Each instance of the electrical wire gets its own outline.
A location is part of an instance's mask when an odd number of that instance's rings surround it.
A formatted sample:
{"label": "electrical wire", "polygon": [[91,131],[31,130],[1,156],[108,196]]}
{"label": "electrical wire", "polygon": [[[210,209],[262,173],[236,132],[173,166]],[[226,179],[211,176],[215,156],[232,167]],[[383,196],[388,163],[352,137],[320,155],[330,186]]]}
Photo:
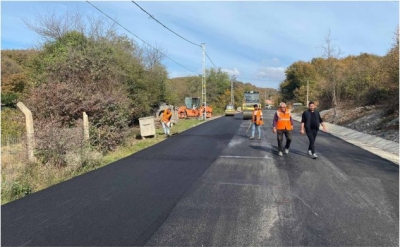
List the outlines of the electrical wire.
{"label": "electrical wire", "polygon": [[175,63],[189,71],[197,75],[198,75],[197,73],[189,69],[171,58],[157,49],[152,46],[143,40],[139,37],[123,26],[118,22],[116,21],[108,15],[102,11],[97,7],[87,0],[85,1],[95,8],[100,12],[110,19],[125,30],[147,45],[163,55]]}
{"label": "electrical wire", "polygon": [[209,54],[205,53],[207,57],[211,62],[214,66],[216,68],[218,67],[216,66],[208,55]]}
{"label": "electrical wire", "polygon": [[[190,41],[182,36],[173,31],[169,28],[159,21],[152,15],[145,10],[139,5],[134,1],[132,0],[132,4],[133,3],[149,16],[150,18],[154,20],[165,28],[179,37],[192,44],[197,46],[202,47],[202,46],[191,41]],[[217,67],[208,55],[206,52],[206,55],[207,57],[214,66],[216,69]]]}
{"label": "electrical wire", "polygon": [[159,21],[156,19],[150,14],[140,6],[134,1],[131,2],[133,3],[137,6],[144,12],[149,15],[149,17],[157,22],[165,28],[173,33],[179,37],[190,43],[199,47],[201,47],[201,45],[195,43],[185,38],[173,31],[169,28],[167,27]]}

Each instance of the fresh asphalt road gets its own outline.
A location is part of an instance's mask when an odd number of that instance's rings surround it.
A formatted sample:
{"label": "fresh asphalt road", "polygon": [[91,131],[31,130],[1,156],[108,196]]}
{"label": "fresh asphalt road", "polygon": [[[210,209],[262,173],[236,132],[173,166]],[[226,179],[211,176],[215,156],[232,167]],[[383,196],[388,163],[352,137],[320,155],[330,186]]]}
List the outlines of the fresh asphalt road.
{"label": "fresh asphalt road", "polygon": [[290,153],[281,157],[277,155],[276,137],[271,130],[273,111],[264,111],[266,123],[263,127],[262,140],[249,140],[245,135],[249,122],[242,120],[240,113],[233,117],[221,117],[171,137],[156,145],[109,165],[2,206],[1,211],[2,229],[1,246],[131,246],[135,245],[162,246],[336,246],[399,246],[399,175],[398,166],[377,156],[326,133],[318,132],[316,148],[319,158],[315,160],[307,156],[308,138],[299,134],[300,125],[296,121]]}

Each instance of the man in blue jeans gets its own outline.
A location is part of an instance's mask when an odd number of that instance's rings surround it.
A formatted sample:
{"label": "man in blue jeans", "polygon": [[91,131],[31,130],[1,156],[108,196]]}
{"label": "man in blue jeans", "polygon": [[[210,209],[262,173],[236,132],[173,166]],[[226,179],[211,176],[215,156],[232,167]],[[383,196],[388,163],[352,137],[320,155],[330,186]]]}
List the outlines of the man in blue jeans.
{"label": "man in blue jeans", "polygon": [[263,115],[261,109],[259,109],[258,104],[255,104],[253,105],[254,109],[252,113],[252,136],[248,139],[252,140],[254,139],[255,133],[255,129],[257,129],[258,133],[258,138],[256,139],[260,140],[261,138],[261,125],[263,125]]}
{"label": "man in blue jeans", "polygon": [[309,140],[308,154],[314,159],[318,157],[316,153],[315,152],[315,142],[316,138],[320,125],[322,125],[324,133],[328,131],[327,130],[325,125],[321,117],[319,112],[315,109],[315,105],[313,101],[309,101],[309,109],[303,112],[302,116],[301,125],[301,134],[305,134],[306,133]]}

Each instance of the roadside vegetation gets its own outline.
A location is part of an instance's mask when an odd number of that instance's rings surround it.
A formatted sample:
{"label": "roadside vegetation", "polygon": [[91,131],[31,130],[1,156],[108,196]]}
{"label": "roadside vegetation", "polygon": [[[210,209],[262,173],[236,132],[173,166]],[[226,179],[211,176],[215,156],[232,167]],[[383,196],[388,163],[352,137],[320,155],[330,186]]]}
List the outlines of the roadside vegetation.
{"label": "roadside vegetation", "polygon": [[377,105],[386,105],[389,112],[398,111],[399,107],[399,31],[397,27],[393,40],[392,45],[385,56],[378,56],[373,54],[363,53],[356,55],[352,55],[345,57],[340,57],[341,53],[340,48],[334,44],[330,33],[326,36],[322,45],[323,52],[321,57],[313,58],[310,62],[302,61],[298,61],[289,66],[286,70],[286,78],[280,85],[280,90],[281,94],[280,99],[291,102],[299,102],[306,103],[307,91],[307,85],[308,83],[309,100],[316,101],[321,109],[326,109],[338,107],[353,107]]}
{"label": "roadside vegetation", "polygon": [[[184,105],[184,97],[201,97],[201,76],[193,76],[170,79],[162,62],[165,52],[156,43],[152,45],[155,49],[140,45],[134,40],[123,34],[119,34],[113,24],[104,19],[95,19],[78,12],[69,11],[57,19],[53,13],[45,13],[30,21],[24,20],[28,28],[42,36],[43,42],[38,48],[27,50],[1,50],[1,84],[2,186],[2,204],[9,202],[110,163],[164,140],[161,129],[157,129],[157,135],[153,138],[141,139],[139,133],[139,117],[155,116],[160,103],[166,103],[176,106]],[[332,47],[328,36],[325,47],[329,47],[323,55],[309,62],[297,61],[286,69],[286,79],[280,84],[280,91],[269,88],[258,88],[252,84],[236,80],[234,84],[234,107],[240,107],[244,91],[260,91],[261,100],[270,99],[276,101],[305,102],[307,80],[310,88],[310,99],[317,101],[325,109],[345,104],[354,105],[390,104],[390,109],[398,114],[398,38],[384,57],[368,54],[340,58]],[[223,114],[225,106],[231,101],[231,77],[219,68],[206,69],[207,102],[213,109],[213,115]],[[35,162],[28,162],[26,157],[25,122],[24,116],[15,106],[20,100],[32,111],[35,131]],[[181,120],[172,130],[179,132],[198,124],[199,120]],[[83,141],[82,112],[87,114],[90,124],[89,141]]]}
{"label": "roadside vegetation", "polygon": [[[117,147],[114,151],[103,154],[92,147],[88,146],[79,148],[80,152],[74,159],[85,160],[82,162],[75,162],[71,159],[67,165],[60,167],[50,163],[44,164],[42,162],[30,163],[25,159],[20,157],[25,151],[22,147],[22,142],[16,143],[12,146],[6,145],[2,146],[2,163],[2,174],[1,205],[9,202],[59,183],[92,170],[97,169],[133,154],[160,142],[166,139],[161,127],[156,129],[156,135],[143,139],[140,135],[140,128],[131,128],[123,143]],[[172,135],[178,134],[188,129],[203,123],[203,120],[191,119],[183,119],[171,128]],[[10,147],[13,152],[9,152]]]}

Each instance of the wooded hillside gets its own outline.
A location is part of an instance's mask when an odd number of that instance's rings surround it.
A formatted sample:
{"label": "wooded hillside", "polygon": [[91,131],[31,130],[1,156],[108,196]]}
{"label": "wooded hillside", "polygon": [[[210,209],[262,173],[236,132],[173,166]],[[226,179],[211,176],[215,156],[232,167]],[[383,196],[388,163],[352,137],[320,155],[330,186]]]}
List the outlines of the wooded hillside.
{"label": "wooded hillside", "polygon": [[399,33],[397,29],[392,46],[386,55],[382,57],[372,54],[364,53],[357,55],[351,55],[343,58],[339,58],[338,51],[332,48],[331,41],[328,36],[324,57],[313,58],[310,62],[298,61],[289,66],[286,70],[286,78],[280,85],[281,96],[283,100],[297,102],[306,102],[307,86],[307,81],[309,85],[309,100],[319,101],[321,107],[325,109],[346,104],[353,106],[361,106],[379,104],[387,105],[392,109],[399,109]]}

